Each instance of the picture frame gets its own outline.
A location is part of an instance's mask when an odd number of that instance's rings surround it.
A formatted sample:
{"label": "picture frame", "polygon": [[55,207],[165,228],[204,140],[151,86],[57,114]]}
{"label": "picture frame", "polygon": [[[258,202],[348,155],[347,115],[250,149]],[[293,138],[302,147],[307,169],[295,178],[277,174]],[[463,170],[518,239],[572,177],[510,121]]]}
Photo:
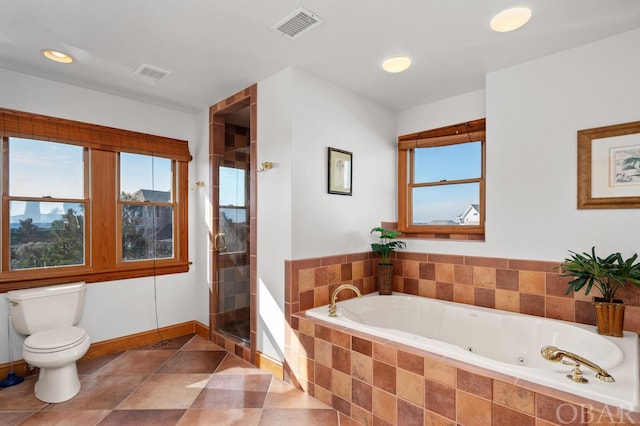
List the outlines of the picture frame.
{"label": "picture frame", "polygon": [[640,121],[633,122],[578,131],[577,209],[609,209],[640,208]]}
{"label": "picture frame", "polygon": [[345,195],[352,196],[353,159],[353,153],[336,148],[328,147],[328,176],[327,174],[328,193],[331,194]]}

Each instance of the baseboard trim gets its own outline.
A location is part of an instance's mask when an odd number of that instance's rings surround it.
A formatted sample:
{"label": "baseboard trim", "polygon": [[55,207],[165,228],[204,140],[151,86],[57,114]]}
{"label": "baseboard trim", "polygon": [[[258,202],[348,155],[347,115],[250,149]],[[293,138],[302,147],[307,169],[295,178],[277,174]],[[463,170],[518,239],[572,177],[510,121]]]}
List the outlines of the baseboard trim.
{"label": "baseboard trim", "polygon": [[[89,349],[82,360],[91,359],[111,354],[125,351],[136,347],[148,345],[159,342],[164,339],[170,339],[192,334],[197,334],[205,339],[209,338],[209,327],[195,320],[174,325],[151,330],[135,334],[97,342],[91,344]],[[24,376],[30,375],[33,371],[28,371],[28,367],[24,360],[13,361],[14,371],[17,375]],[[0,364],[0,380],[2,380],[8,375],[10,367],[9,363],[4,364]]]}
{"label": "baseboard trim", "polygon": [[268,372],[278,379],[284,380],[284,370],[283,363],[267,355],[257,351],[256,354],[256,366],[261,369]]}

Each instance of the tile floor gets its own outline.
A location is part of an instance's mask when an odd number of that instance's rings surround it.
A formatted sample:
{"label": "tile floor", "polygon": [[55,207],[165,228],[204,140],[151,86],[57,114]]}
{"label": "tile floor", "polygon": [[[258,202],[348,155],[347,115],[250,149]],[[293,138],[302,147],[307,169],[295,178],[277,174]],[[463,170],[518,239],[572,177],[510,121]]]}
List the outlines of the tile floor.
{"label": "tile floor", "polygon": [[39,401],[33,393],[36,376],[28,376],[22,384],[0,390],[0,425],[82,425],[148,425],[287,425],[324,426],[353,424],[350,420],[341,416],[330,407],[250,364],[201,337],[195,335],[171,340],[169,344],[157,347],[148,346],[77,363],[82,386],[80,392],[72,400],[57,404],[49,404]]}

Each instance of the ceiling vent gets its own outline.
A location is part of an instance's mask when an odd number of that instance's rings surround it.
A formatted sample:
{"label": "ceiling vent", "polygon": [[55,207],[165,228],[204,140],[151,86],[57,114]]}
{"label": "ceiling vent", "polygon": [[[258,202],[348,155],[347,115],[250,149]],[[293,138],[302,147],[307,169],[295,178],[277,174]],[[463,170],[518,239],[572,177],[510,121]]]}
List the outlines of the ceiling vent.
{"label": "ceiling vent", "polygon": [[283,36],[284,36],[290,39],[294,39],[299,37],[313,28],[324,22],[323,20],[312,12],[303,8],[299,8],[289,15],[281,20],[270,28]]}
{"label": "ceiling vent", "polygon": [[137,67],[134,73],[148,78],[156,82],[159,82],[163,80],[171,74],[171,72],[166,70],[161,69],[147,64],[142,64]]}

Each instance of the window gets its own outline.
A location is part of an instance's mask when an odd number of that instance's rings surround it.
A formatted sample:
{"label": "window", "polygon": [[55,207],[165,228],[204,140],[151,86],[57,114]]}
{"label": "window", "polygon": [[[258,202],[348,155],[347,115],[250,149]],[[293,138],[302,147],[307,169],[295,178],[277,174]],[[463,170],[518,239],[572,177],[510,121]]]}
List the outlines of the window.
{"label": "window", "polygon": [[398,229],[403,232],[427,238],[484,239],[485,185],[484,172],[485,132],[485,119],[465,123],[399,137],[398,146],[399,181],[398,212]]}
{"label": "window", "polygon": [[190,158],[187,142],[183,141],[15,111],[0,109],[0,136],[3,147],[3,188],[0,275],[0,291],[29,286],[80,280],[92,282],[188,271],[189,266],[187,247],[187,169]]}
{"label": "window", "polygon": [[9,231],[3,235],[8,235],[9,243],[9,261],[7,266],[9,270],[15,270],[78,265],[85,265],[86,238],[84,220],[87,203],[84,185],[85,150],[83,147],[21,138],[9,137],[7,142],[8,162],[8,207]]}
{"label": "window", "polygon": [[219,166],[219,184],[220,190],[219,194],[220,224],[221,232],[226,236],[225,243],[227,247],[225,252],[230,253],[247,252],[248,212],[247,198],[248,190],[247,174],[244,169],[236,167],[231,167]]}
{"label": "window", "polygon": [[[120,226],[121,236],[120,240],[121,258],[123,262],[150,259],[164,259],[173,257],[173,230],[175,207],[173,174],[174,162],[168,159],[136,154],[120,153]],[[163,191],[158,188],[168,189]]]}

